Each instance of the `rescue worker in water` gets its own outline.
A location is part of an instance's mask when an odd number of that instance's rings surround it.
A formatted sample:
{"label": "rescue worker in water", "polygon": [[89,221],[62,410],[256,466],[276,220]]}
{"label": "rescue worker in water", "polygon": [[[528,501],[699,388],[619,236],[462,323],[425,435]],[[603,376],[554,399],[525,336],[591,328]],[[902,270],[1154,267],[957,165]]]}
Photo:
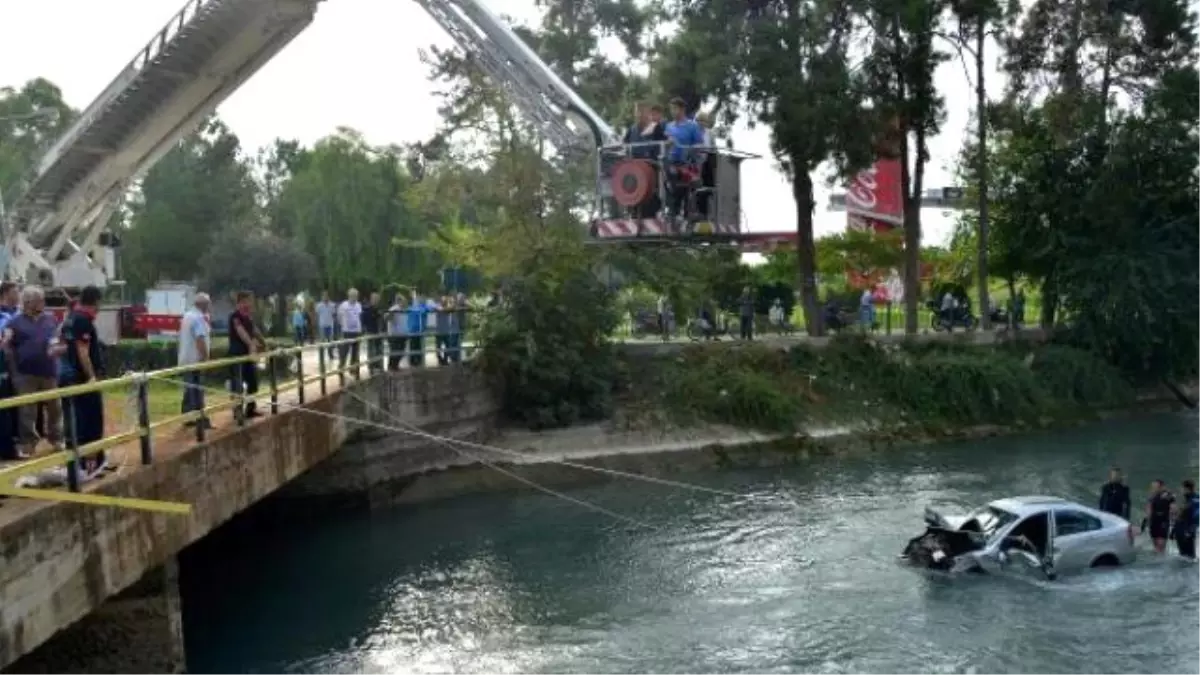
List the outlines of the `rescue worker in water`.
{"label": "rescue worker in water", "polygon": [[1142,522],[1142,531],[1145,532],[1148,527],[1155,551],[1159,553],[1165,552],[1167,540],[1170,533],[1175,499],[1162,480],[1154,480],[1151,485],[1151,496],[1147,502],[1146,509],[1146,517]]}
{"label": "rescue worker in water", "polygon": [[1129,521],[1131,514],[1130,488],[1124,483],[1122,472],[1119,467],[1113,467],[1110,471],[1109,481],[1102,486],[1100,493],[1098,509],[1104,512],[1119,516]]}
{"label": "rescue worker in water", "polygon": [[1195,542],[1198,524],[1200,524],[1200,498],[1197,494],[1194,481],[1189,479],[1182,481],[1183,495],[1183,502],[1177,510],[1175,524],[1172,534],[1177,546],[1178,551],[1181,556],[1194,560],[1196,556]]}

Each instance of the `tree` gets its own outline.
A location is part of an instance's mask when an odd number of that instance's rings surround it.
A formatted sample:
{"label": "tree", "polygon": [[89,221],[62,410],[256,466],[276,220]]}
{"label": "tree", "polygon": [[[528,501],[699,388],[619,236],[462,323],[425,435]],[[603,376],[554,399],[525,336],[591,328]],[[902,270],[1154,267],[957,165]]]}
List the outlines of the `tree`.
{"label": "tree", "polygon": [[44,78],[36,78],[25,83],[19,90],[11,87],[0,87],[0,201],[9,206],[22,187],[22,179],[52,141],[62,134],[74,120],[77,113],[64,102],[60,88]]}
{"label": "tree", "polygon": [[855,36],[855,18],[847,3],[824,0],[767,3],[751,11],[743,0],[703,0],[688,4],[681,11],[679,34],[664,55],[664,71],[678,73],[683,82],[674,89],[695,92],[703,100],[709,100],[731,120],[743,109],[752,121],[771,128],[772,150],[790,180],[796,208],[798,285],[810,335],[820,335],[821,327],[816,285],[816,252],[813,231],[814,188],[812,174],[826,161],[834,160],[840,176],[869,164],[873,126],[862,112],[862,83],[852,70],[848,55]]}
{"label": "tree", "polygon": [[373,289],[391,283],[426,286],[435,282],[440,264],[427,250],[391,247],[393,239],[425,240],[430,230],[408,202],[407,191],[413,186],[398,148],[374,148],[356,131],[343,129],[320,141],[313,148],[287,152],[293,157],[280,163],[290,165],[290,177],[283,183],[271,212],[274,216],[274,231],[293,235],[299,246],[316,260],[324,288],[342,290],[350,288]]}
{"label": "tree", "polygon": [[898,154],[901,159],[901,187],[904,204],[904,236],[905,331],[910,334],[918,331],[920,284],[921,202],[924,185],[924,170],[929,158],[928,140],[938,133],[943,116],[944,103],[933,82],[934,71],[948,56],[936,48],[934,39],[939,32],[945,8],[944,0],[867,0],[865,13],[872,32],[871,48],[864,65],[875,110],[884,119],[893,120],[898,134]]}
{"label": "tree", "polygon": [[161,280],[191,281],[200,274],[200,255],[209,249],[217,234],[228,228],[256,221],[258,192],[250,167],[241,154],[240,140],[221,121],[214,119],[206,123],[198,133],[182,141],[149,171],[132,197],[128,225],[123,238],[122,265],[125,276],[135,290],[146,289]]}
{"label": "tree", "polygon": [[252,292],[261,297],[276,295],[287,296],[307,287],[320,276],[315,260],[294,241],[250,226],[246,228],[230,228],[216,238],[207,252],[200,258],[201,280],[203,287],[215,293],[244,290]]}
{"label": "tree", "polygon": [[984,330],[991,329],[990,313],[988,253],[990,234],[989,224],[988,123],[989,102],[985,76],[985,52],[988,36],[997,34],[996,29],[1019,11],[1019,4],[1011,0],[953,0],[950,6],[957,23],[957,33],[949,39],[962,57],[964,52],[971,54],[974,68],[976,136],[973,145],[975,152],[969,159],[977,207],[973,237],[975,245],[977,289],[981,310],[981,324]]}
{"label": "tree", "polygon": [[835,277],[845,275],[849,270],[865,277],[878,270],[886,270],[899,267],[903,259],[902,234],[894,232],[882,233],[855,231],[848,231],[823,237],[819,240],[818,272],[824,276]]}

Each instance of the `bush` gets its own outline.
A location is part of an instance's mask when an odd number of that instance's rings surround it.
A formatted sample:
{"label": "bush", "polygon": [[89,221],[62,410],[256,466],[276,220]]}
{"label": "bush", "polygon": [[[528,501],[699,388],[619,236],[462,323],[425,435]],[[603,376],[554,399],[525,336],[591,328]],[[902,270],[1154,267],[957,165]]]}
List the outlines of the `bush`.
{"label": "bush", "polygon": [[804,397],[803,380],[792,376],[785,353],[749,344],[735,349],[726,349],[719,345],[702,345],[685,348],[675,361],[672,374],[665,379],[666,391],[665,400],[676,415],[684,419],[709,421],[776,431],[793,430],[801,418],[801,402]]}
{"label": "bush", "polygon": [[496,388],[505,417],[536,429],[562,427],[581,421],[604,419],[612,412],[612,395],[615,377],[615,356],[609,338],[617,322],[611,295],[588,270],[570,272],[561,279],[550,273],[538,273],[514,281],[508,286],[503,305],[486,312],[478,331],[482,348],[475,362]]}
{"label": "bush", "polygon": [[[791,430],[804,421],[902,423],[938,429],[983,424],[1032,424],[1047,416],[1076,414],[1082,410],[1123,405],[1132,400],[1133,390],[1120,373],[1086,351],[1058,346],[1024,349],[919,343],[883,346],[856,335],[834,337],[824,349],[798,345],[786,353],[757,345],[745,345],[732,349],[719,345],[690,347],[671,359],[654,382],[641,382],[658,388],[659,400],[642,391],[644,406],[664,405],[682,423],[701,420],[769,430]],[[651,370],[643,367],[631,371],[631,378]]]}

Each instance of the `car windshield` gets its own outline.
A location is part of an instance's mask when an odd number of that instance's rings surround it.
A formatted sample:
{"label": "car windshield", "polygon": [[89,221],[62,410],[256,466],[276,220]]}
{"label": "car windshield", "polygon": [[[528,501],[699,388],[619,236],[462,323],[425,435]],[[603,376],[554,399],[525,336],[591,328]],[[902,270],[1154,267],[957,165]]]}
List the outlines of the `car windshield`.
{"label": "car windshield", "polygon": [[991,506],[987,506],[980,509],[971,515],[970,519],[975,521],[979,525],[979,530],[989,541],[998,532],[1018,518],[1016,514]]}

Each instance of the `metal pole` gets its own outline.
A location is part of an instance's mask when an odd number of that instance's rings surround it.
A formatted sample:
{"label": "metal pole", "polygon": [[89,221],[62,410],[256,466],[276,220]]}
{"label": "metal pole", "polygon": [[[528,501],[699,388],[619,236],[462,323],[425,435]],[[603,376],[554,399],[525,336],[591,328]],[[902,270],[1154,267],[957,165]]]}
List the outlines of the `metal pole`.
{"label": "metal pole", "polygon": [[68,397],[63,400],[65,419],[66,442],[69,454],[66,465],[68,486],[71,492],[79,492],[80,488],[78,472],[79,462],[78,444],[75,413],[75,397]]}
{"label": "metal pole", "polygon": [[150,427],[150,418],[148,406],[148,383],[144,379],[138,382],[136,391],[137,399],[137,407],[141,461],[144,466],[152,463],[152,441]]}
{"label": "metal pole", "polygon": [[274,356],[268,356],[267,362],[269,373],[269,384],[271,392],[270,399],[270,410],[272,415],[278,414],[279,410],[278,399],[278,388],[276,368],[276,360]]}
{"label": "metal pole", "polygon": [[298,398],[298,403],[302,405],[305,403],[305,381],[303,364],[305,354],[302,348],[298,353],[297,364],[296,368],[297,374],[297,380],[298,390],[297,394]]}
{"label": "metal pole", "polygon": [[323,398],[327,394],[326,371],[327,373],[326,358],[326,347],[322,344],[318,349],[318,369],[320,378],[319,381],[319,388],[320,394]]}

